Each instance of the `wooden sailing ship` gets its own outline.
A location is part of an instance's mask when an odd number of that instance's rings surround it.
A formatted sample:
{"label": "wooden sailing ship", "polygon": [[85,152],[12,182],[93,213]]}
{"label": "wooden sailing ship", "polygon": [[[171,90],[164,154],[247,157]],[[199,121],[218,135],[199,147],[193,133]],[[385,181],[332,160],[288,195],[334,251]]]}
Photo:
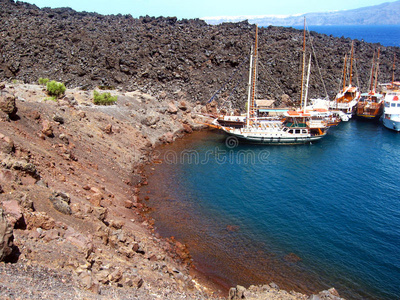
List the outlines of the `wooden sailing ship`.
{"label": "wooden sailing ship", "polygon": [[346,114],[347,118],[341,119],[344,121],[350,119],[353,115],[355,111],[356,106],[360,97],[360,92],[358,87],[352,85],[353,73],[354,47],[354,42],[351,46],[350,68],[349,77],[349,82],[346,86],[347,68],[347,55],[345,56],[343,74],[343,86],[340,92],[336,95],[335,100],[330,102],[330,107],[328,107],[332,110],[338,110]]}
{"label": "wooden sailing ship", "polygon": [[284,112],[283,117],[278,119],[259,118],[257,114],[257,110],[255,106],[256,84],[257,78],[258,47],[258,27],[256,27],[256,34],[254,46],[251,51],[249,77],[248,91],[247,110],[243,126],[241,127],[227,126],[223,126],[223,123],[218,123],[219,119],[214,120],[223,131],[243,142],[261,144],[302,144],[312,142],[320,139],[325,136],[329,127],[323,117],[310,112],[306,110],[307,102],[308,84],[310,75],[311,57],[309,62],[306,88],[303,89],[304,81],[303,83],[305,66],[305,40],[303,43],[303,63],[302,86],[301,98],[302,110]]}
{"label": "wooden sailing ship", "polygon": [[376,92],[378,79],[379,69],[379,60],[380,50],[378,47],[377,58],[375,62],[375,53],[374,53],[372,65],[371,70],[369,92],[361,94],[361,96],[357,104],[356,112],[357,118],[370,119],[379,119],[383,112],[384,104],[384,95]]}

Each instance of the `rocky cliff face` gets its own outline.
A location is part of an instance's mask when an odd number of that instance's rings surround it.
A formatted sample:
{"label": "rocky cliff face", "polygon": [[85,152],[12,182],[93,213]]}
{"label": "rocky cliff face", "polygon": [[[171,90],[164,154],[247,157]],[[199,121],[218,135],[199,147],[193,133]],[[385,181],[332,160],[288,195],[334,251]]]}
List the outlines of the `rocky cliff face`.
{"label": "rocky cliff face", "polygon": [[[113,15],[105,16],[93,13],[79,12],[66,8],[54,9],[40,9],[34,5],[8,0],[0,0],[0,79],[5,80],[17,79],[29,83],[37,82],[38,78],[45,77],[64,82],[69,88],[80,87],[84,89],[102,86],[120,87],[126,90],[140,90],[157,97],[161,94],[172,99],[183,96],[187,101],[207,102],[215,92],[220,91],[215,99],[221,104],[225,101],[234,105],[244,107],[247,79],[249,51],[254,39],[255,27],[245,22],[211,26],[200,20],[178,20],[174,18],[161,18],[142,17],[136,20],[129,15]],[[280,100],[283,94],[287,94],[294,100],[299,98],[300,88],[302,32],[291,28],[270,27],[259,29],[259,48],[260,56],[258,93],[260,98]],[[309,95],[313,97],[325,96],[325,90],[332,98],[340,88],[344,56],[350,52],[351,40],[311,33],[314,49],[319,63],[320,73],[314,62]],[[365,91],[368,85],[373,52],[379,45],[355,41],[356,70],[355,75]],[[394,53],[400,56],[400,49],[391,47],[381,47],[380,82],[390,81]]]}

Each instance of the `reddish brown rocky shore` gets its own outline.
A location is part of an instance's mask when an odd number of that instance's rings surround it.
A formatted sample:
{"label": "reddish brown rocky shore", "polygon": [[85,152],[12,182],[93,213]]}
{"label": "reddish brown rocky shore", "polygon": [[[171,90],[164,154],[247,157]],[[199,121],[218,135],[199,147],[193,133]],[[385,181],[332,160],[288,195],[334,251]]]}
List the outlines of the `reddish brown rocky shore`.
{"label": "reddish brown rocky shore", "polygon": [[187,133],[203,128],[202,120],[198,113],[205,109],[200,105],[186,103],[183,98],[177,101],[170,100],[161,93],[157,98],[138,92],[109,91],[118,97],[117,104],[109,106],[97,106],[92,103],[92,93],[76,89],[67,91],[64,97],[56,101],[46,100],[47,96],[42,86],[17,83],[2,83],[0,87],[0,272],[0,298],[5,299],[211,299],[223,297],[233,299],[339,299],[339,295],[332,289],[310,297],[299,293],[282,291],[274,284],[245,289],[239,286],[225,293],[190,270],[190,255],[185,246],[173,239],[163,240],[154,233],[151,222],[142,217],[141,195],[137,186],[144,184],[140,169],[148,160],[153,149],[158,145],[171,142]]}

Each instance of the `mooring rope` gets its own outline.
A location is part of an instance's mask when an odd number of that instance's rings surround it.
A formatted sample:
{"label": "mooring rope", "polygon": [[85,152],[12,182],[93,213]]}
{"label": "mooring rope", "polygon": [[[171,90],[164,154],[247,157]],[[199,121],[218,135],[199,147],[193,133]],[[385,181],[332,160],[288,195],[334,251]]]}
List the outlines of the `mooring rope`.
{"label": "mooring rope", "polygon": [[321,70],[318,63],[318,59],[317,58],[315,49],[313,43],[313,39],[310,33],[308,26],[307,25],[306,30],[307,30],[310,42],[313,54],[315,58],[317,69],[322,83],[326,98],[328,98],[328,94],[322,75]]}

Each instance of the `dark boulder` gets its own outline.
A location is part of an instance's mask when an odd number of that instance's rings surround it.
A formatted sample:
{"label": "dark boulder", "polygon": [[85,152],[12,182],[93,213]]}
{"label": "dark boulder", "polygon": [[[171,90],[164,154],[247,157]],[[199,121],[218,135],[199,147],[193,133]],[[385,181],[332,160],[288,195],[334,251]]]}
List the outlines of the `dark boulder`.
{"label": "dark boulder", "polygon": [[0,93],[0,110],[7,114],[8,114],[9,117],[15,117],[18,110],[16,104],[16,97],[10,93],[5,90],[1,90]]}
{"label": "dark boulder", "polygon": [[0,208],[0,261],[3,261],[7,259],[11,254],[13,250],[13,230],[12,226],[8,221],[3,211],[4,210]]}
{"label": "dark boulder", "polygon": [[53,192],[49,199],[52,203],[54,208],[58,211],[64,214],[69,215],[71,214],[71,209],[69,205],[70,203],[70,198],[68,194],[61,192]]}

